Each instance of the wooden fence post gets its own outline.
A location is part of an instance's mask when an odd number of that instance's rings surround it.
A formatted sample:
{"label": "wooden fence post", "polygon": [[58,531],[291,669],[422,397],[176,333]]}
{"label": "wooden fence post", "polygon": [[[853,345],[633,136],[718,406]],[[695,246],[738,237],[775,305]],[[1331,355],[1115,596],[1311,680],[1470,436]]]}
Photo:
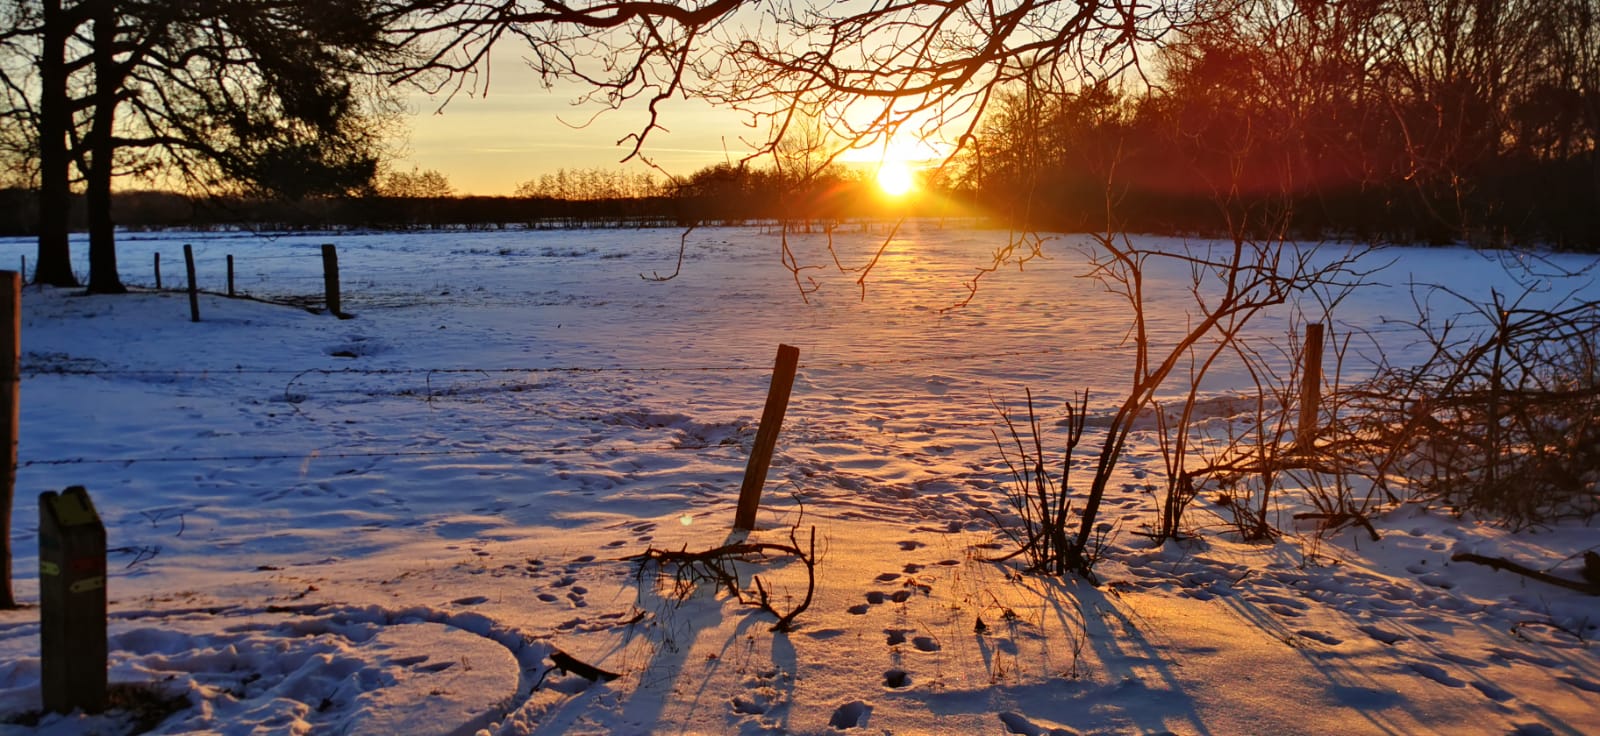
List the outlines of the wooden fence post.
{"label": "wooden fence post", "polygon": [[159,291],[162,287],[161,264],[160,265],[161,257],[160,252],[154,252],[154,270],[155,288]]}
{"label": "wooden fence post", "polygon": [[186,243],[183,247],[186,268],[187,284],[187,289],[192,322],[200,322],[200,317],[197,281],[192,246]]}
{"label": "wooden fence post", "polygon": [[107,647],[106,540],[104,527],[84,487],[75,485],[58,494],[50,490],[39,495],[39,530],[41,682],[44,709],[62,713],[78,709],[93,713],[105,710],[107,690]]}
{"label": "wooden fence post", "polygon": [[1302,385],[1300,396],[1300,415],[1298,429],[1296,433],[1296,449],[1301,452],[1314,451],[1320,411],[1324,332],[1322,323],[1311,323],[1306,326],[1306,334],[1303,355]]}
{"label": "wooden fence post", "polygon": [[14,501],[19,427],[20,351],[20,334],[21,330],[20,299],[23,281],[21,273],[0,271],[0,382],[0,444],[0,514],[0,609],[16,608],[12,582],[11,520]]}
{"label": "wooden fence post", "polygon": [[229,253],[226,257],[227,287],[227,295],[232,298],[236,296],[235,289],[235,277],[234,256]]}
{"label": "wooden fence post", "polygon": [[798,364],[799,349],[791,346],[780,344],[765,406],[740,491],[734,529],[753,530],[765,480],[791,392]]}
{"label": "wooden fence post", "polygon": [[322,244],[321,249],[324,271],[325,292],[326,306],[329,312],[337,317],[343,318],[340,300],[340,290],[338,262],[336,249],[334,244]]}

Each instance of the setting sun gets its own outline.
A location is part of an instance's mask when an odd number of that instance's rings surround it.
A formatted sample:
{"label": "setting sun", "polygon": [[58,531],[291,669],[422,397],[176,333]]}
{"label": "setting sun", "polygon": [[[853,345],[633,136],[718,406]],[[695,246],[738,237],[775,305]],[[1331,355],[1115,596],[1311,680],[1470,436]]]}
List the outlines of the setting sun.
{"label": "setting sun", "polygon": [[914,180],[912,171],[906,163],[898,161],[887,161],[879,168],[876,179],[879,188],[885,193],[891,196],[898,197],[908,193],[914,186]]}

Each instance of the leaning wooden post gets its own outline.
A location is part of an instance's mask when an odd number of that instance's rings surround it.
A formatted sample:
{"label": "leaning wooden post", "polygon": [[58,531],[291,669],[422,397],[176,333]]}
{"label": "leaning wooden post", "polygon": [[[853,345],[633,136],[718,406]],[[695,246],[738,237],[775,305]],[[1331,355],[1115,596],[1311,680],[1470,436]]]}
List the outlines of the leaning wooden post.
{"label": "leaning wooden post", "polygon": [[19,422],[20,356],[20,298],[23,280],[21,273],[0,271],[0,381],[0,435],[0,497],[0,609],[14,609],[16,605],[12,584],[11,519],[15,494]]}
{"label": "leaning wooden post", "polygon": [[159,252],[155,252],[154,255],[154,271],[155,287],[158,291],[162,288],[161,265],[161,256]]}
{"label": "leaning wooden post", "polygon": [[188,298],[190,306],[192,322],[200,322],[198,291],[196,280],[196,272],[192,247],[190,244],[185,244],[183,248],[185,260]]}
{"label": "leaning wooden post", "polygon": [[104,527],[84,487],[75,485],[58,494],[51,491],[39,495],[39,535],[41,681],[44,709],[63,713],[78,709],[91,713],[105,710],[107,691],[107,649],[106,540]]}
{"label": "leaning wooden post", "polygon": [[780,344],[766,402],[741,488],[734,527],[743,530],[753,530],[764,483],[792,389],[798,363],[799,348]]}
{"label": "leaning wooden post", "polygon": [[343,317],[340,301],[340,291],[338,261],[335,244],[322,244],[321,249],[323,263],[326,300],[326,306],[329,312],[337,317]]}
{"label": "leaning wooden post", "polygon": [[235,289],[235,279],[234,256],[229,253],[226,257],[227,287],[227,295],[232,298],[236,296]]}
{"label": "leaning wooden post", "polygon": [[1314,450],[1320,409],[1324,334],[1323,324],[1310,322],[1307,326],[1303,358],[1303,382],[1300,395],[1300,416],[1296,439],[1296,449],[1302,453]]}

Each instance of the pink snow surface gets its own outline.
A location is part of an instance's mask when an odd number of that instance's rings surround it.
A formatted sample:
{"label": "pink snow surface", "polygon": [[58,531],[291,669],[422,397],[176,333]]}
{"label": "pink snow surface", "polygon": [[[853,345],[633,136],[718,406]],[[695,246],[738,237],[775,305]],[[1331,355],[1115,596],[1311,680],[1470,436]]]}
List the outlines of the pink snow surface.
{"label": "pink snow surface", "polygon": [[[823,234],[790,235],[808,295],[781,263],[778,235],[757,229],[694,230],[681,277],[658,283],[640,277],[673,269],[679,231],[530,231],[256,236],[248,233],[124,234],[119,256],[129,284],[150,284],[150,254],[195,245],[203,287],[222,291],[223,257],[236,256],[239,290],[268,298],[319,294],[321,242],[338,244],[349,321],[270,304],[204,295],[196,324],[181,292],[97,298],[31,287],[25,292],[21,438],[14,530],[16,593],[37,604],[36,494],[78,484],[89,488],[109,531],[111,681],[150,684],[191,703],[153,732],[416,734],[698,733],[1321,734],[1590,734],[1600,732],[1600,599],[1449,559],[1456,551],[1506,557],[1573,579],[1600,532],[1580,520],[1518,530],[1416,504],[1374,517],[1382,541],[1293,524],[1305,498],[1290,489],[1272,512],[1286,533],[1272,544],[1241,544],[1206,491],[1188,513],[1193,539],[1153,546],[1145,536],[1165,467],[1153,432],[1134,434],[1101,512],[1109,531],[1099,585],[1017,573],[994,519],[1008,517],[996,402],[1017,413],[1029,388],[1058,454],[1063,401],[1088,388],[1092,420],[1106,417],[1128,382],[1127,310],[1082,275],[1087,238],[1063,235],[1045,243],[1048,258],[986,276],[972,305],[948,311],[1006,235],[923,223],[903,227],[861,289],[835,266]],[[779,342],[799,347],[802,363],[752,540],[783,543],[817,530],[816,598],[788,633],[770,631],[773,617],[704,582],[683,590],[623,559],[651,548],[701,550],[729,542],[737,494]],[[1419,355],[1414,337],[1391,322],[1414,317],[1413,283],[1446,280],[1461,294],[1518,290],[1502,260],[1459,248],[1387,248],[1368,257],[1378,272],[1326,318],[1309,299],[1256,319],[1255,338],[1285,340],[1294,306],[1338,336],[1370,329],[1344,361],[1344,381],[1360,376],[1375,344],[1401,362]],[[39,610],[0,611],[0,720],[40,707]],[[1180,332],[1193,309],[1186,271],[1156,269],[1147,285],[1157,343]],[[2,734],[129,733],[131,718],[117,711],[0,725]],[[804,567],[780,556],[743,563],[787,610],[805,593]],[[1207,422],[1223,427],[1250,381],[1237,366],[1221,366],[1204,387]],[[845,265],[865,264],[885,233],[852,226],[832,239]],[[550,666],[556,650],[621,677],[595,683]],[[1544,272],[1547,294],[1600,295],[1591,281]],[[1551,257],[1567,270],[1591,266],[1594,258]],[[1147,238],[1141,244],[1171,249],[1205,245]],[[27,240],[0,243],[31,255]]]}

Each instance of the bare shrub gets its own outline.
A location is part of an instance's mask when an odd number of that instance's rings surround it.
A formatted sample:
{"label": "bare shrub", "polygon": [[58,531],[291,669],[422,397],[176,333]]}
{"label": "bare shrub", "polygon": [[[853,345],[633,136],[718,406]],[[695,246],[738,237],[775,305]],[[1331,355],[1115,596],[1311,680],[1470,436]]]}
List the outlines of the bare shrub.
{"label": "bare shrub", "polygon": [[1595,485],[1600,474],[1600,302],[1567,297],[1549,309],[1525,306],[1537,292],[1528,286],[1513,299],[1495,291],[1481,303],[1442,286],[1427,287],[1429,295],[1444,295],[1468,308],[1464,313],[1437,321],[1428,316],[1441,310],[1425,308],[1413,326],[1431,350],[1427,359],[1412,367],[1383,365],[1373,378],[1348,393],[1340,410],[1356,424],[1348,446],[1364,446],[1374,460],[1365,473],[1392,498],[1406,497],[1446,503],[1459,510],[1487,513],[1518,527],[1566,515],[1592,515],[1600,511]]}
{"label": "bare shrub", "polygon": [[1067,401],[1067,440],[1060,466],[1059,476],[1053,476],[1047,463],[1042,431],[1034,406],[1031,390],[1027,390],[1027,434],[1026,439],[1014,420],[999,404],[995,404],[1015,446],[1015,458],[1007,450],[1005,441],[995,432],[996,443],[1012,478],[1012,484],[1007,490],[1007,500],[1020,521],[1020,525],[1007,524],[991,513],[999,529],[1017,545],[1017,551],[1001,559],[1006,559],[1021,554],[1027,559],[1029,571],[1063,575],[1080,567],[1086,570],[1093,566],[1093,559],[1084,561],[1068,536],[1069,513],[1071,508],[1069,483],[1072,456],[1081,440],[1085,424],[1088,393],[1077,396],[1077,405]]}

